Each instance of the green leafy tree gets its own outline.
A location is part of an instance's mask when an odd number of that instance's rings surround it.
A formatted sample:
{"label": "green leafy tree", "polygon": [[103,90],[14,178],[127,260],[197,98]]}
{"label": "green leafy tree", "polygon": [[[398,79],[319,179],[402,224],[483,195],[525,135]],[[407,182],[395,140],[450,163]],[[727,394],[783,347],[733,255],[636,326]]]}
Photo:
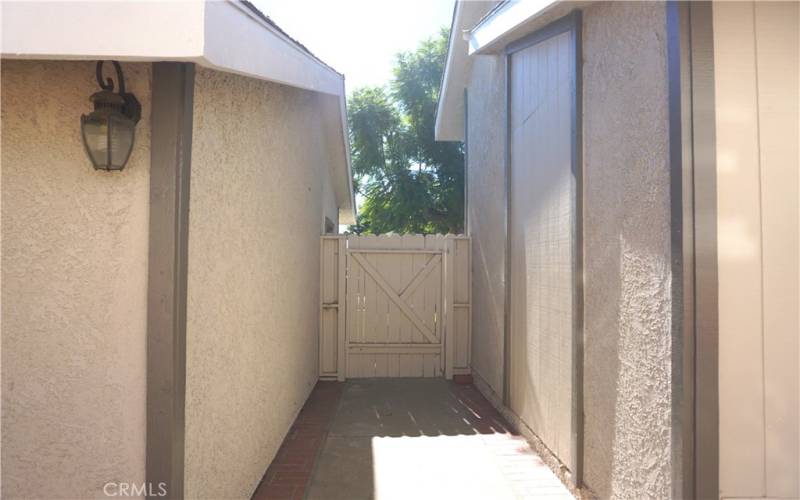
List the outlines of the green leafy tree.
{"label": "green leafy tree", "polygon": [[422,41],[415,51],[397,54],[393,79],[387,87],[366,87],[355,90],[349,99],[348,114],[356,191],[364,200],[359,212],[358,223],[350,228],[352,232],[379,234],[390,232],[405,233],[463,233],[464,158],[461,143],[434,141],[434,128],[439,89],[447,52],[448,30],[443,28],[438,36]]}

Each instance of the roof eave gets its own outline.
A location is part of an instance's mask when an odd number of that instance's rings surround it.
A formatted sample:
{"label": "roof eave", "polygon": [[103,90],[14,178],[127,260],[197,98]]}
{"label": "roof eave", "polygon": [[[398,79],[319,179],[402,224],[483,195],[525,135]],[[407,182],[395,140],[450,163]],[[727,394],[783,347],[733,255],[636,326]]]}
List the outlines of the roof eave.
{"label": "roof eave", "polygon": [[[193,62],[210,68],[315,91],[336,95],[341,95],[343,77],[274,25],[260,18],[241,1],[228,0],[224,1],[160,2],[49,2],[7,1],[2,3],[2,57],[12,59],[84,60],[109,59],[124,61],[180,61]],[[124,24],[108,21],[124,18]]]}
{"label": "roof eave", "polygon": [[[265,21],[244,4],[234,0],[205,2],[204,44],[202,65],[216,69],[304,89],[341,96],[343,76],[328,66],[273,24]],[[242,22],[243,15],[249,22]]]}
{"label": "roof eave", "polygon": [[349,206],[340,204],[340,211],[339,216],[340,220],[340,224],[356,224],[357,220],[357,208],[356,204],[352,171],[351,150],[349,140],[349,131],[347,117],[347,112],[344,81],[342,81],[342,94],[339,98],[340,115],[343,134],[345,156],[346,160],[347,182],[347,189]]}
{"label": "roof eave", "polygon": [[456,1],[451,25],[446,62],[443,74],[438,103],[434,130],[435,140],[440,141],[462,141],[464,129],[463,114],[463,90],[466,85],[468,70],[467,66],[471,64],[469,59],[463,60],[459,56],[466,53],[466,42],[462,36],[463,16],[463,2]]}
{"label": "roof eave", "polygon": [[513,37],[515,32],[521,29],[530,21],[543,14],[562,0],[520,0],[504,2],[478,22],[470,31],[469,38],[469,55],[498,52],[505,46],[509,38]]}
{"label": "roof eave", "polygon": [[493,54],[502,53],[508,44],[538,30],[577,9],[585,8],[595,0],[520,0],[506,2],[490,13],[470,30],[469,41],[469,55]]}
{"label": "roof eave", "polygon": [[461,38],[455,36],[451,37],[437,111],[435,135],[437,141],[464,140],[464,116],[463,90],[467,85],[472,62],[475,56],[491,54],[502,54],[509,43],[537,30],[578,8],[582,8],[594,2],[583,0],[574,1],[564,0],[512,0],[501,2],[491,9],[487,10],[482,18],[472,20],[472,25],[466,20],[462,9],[464,5],[474,6],[477,2],[458,2],[451,33],[464,33],[468,41],[458,42]]}
{"label": "roof eave", "polygon": [[[2,2],[2,36],[0,44],[3,58],[16,59],[79,60],[112,59],[122,61],[177,61],[192,62],[208,68],[336,96],[346,165],[347,178],[336,181],[347,184],[349,196],[338,196],[337,202],[348,220],[355,222],[355,205],[352,181],[344,76],[314,56],[304,47],[247,5],[234,0],[220,1],[166,2],[149,3],[145,2],[48,2],[10,1]],[[108,22],[109,19],[125,19],[124,23]],[[176,29],[175,21],[180,19],[180,27]]]}

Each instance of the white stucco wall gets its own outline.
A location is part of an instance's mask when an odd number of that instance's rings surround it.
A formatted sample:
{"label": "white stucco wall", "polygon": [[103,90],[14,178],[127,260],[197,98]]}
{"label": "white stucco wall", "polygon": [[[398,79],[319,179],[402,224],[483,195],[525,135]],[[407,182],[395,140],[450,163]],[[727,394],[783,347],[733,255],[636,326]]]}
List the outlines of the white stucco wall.
{"label": "white stucco wall", "polygon": [[666,49],[666,12],[664,3],[618,2],[597,3],[586,9],[583,16],[584,94],[584,275],[585,279],[584,466],[586,484],[602,498],[668,498],[671,494],[670,424],[671,410],[670,257],[668,131],[668,89]]}
{"label": "white stucco wall", "polygon": [[293,420],[317,379],[318,351],[319,240],[325,215],[338,222],[328,172],[329,159],[319,107],[321,95],[198,67],[196,79],[190,203],[188,284],[185,488],[186,498],[249,498],[275,454]]}
{"label": "white stucco wall", "polygon": [[468,88],[468,152],[468,227],[472,240],[473,257],[472,314],[472,370],[474,375],[483,379],[498,396],[503,394],[503,351],[505,248],[503,243],[505,235],[505,75],[503,56],[475,56]]}
{"label": "white stucco wall", "polygon": [[88,97],[97,90],[94,62],[35,62],[3,60],[2,71],[2,498],[104,498],[103,486],[108,482],[143,483],[145,462],[146,316],[148,233],[150,64],[123,64],[128,90],[134,92],[144,106],[131,159],[123,172],[96,172],[84,153],[78,118],[92,109]]}

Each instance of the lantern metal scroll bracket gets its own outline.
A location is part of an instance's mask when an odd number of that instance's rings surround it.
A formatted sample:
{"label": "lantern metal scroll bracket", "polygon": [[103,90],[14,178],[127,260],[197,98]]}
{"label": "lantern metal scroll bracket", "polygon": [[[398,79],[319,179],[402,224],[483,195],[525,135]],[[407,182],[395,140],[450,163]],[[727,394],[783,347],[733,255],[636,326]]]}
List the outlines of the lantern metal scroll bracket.
{"label": "lantern metal scroll bracket", "polygon": [[[125,85],[124,76],[119,62],[111,60],[115,70],[119,89],[118,94],[124,99],[125,103],[121,112],[135,123],[138,123],[141,117],[141,105],[135,95],[125,91]],[[114,82],[109,76],[103,82],[103,66],[105,61],[99,60],[96,64],[96,79],[99,87],[104,91],[113,92],[115,87]]]}

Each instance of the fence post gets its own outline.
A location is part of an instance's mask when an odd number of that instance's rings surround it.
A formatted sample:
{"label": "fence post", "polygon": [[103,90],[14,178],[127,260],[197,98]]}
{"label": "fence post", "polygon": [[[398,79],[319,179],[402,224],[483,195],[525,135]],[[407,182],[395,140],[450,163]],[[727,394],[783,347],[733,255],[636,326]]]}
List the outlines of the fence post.
{"label": "fence post", "polygon": [[453,235],[447,234],[445,242],[445,255],[444,270],[445,274],[444,313],[444,320],[445,334],[444,338],[445,346],[445,378],[449,380],[453,378],[454,359],[455,351],[454,312],[453,302],[454,300],[454,273],[455,241]]}
{"label": "fence post", "polygon": [[341,236],[338,241],[338,274],[337,272],[338,286],[337,339],[338,344],[337,351],[337,381],[344,381],[346,377],[346,364],[347,360],[346,351],[347,347],[346,336],[346,321],[347,307],[346,276],[347,236]]}

